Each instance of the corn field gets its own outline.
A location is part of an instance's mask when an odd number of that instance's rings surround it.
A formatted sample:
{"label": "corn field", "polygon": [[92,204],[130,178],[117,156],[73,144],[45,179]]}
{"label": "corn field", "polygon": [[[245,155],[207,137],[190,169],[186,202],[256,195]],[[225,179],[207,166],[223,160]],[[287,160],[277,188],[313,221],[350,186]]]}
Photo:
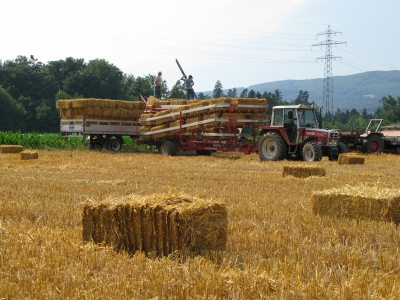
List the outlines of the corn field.
{"label": "corn field", "polygon": [[[313,214],[310,199],[312,192],[348,186],[390,188],[398,188],[400,156],[387,154],[365,156],[365,165],[340,165],[325,159],[309,165],[325,168],[326,176],[301,178],[282,176],[283,166],[303,164],[295,161],[260,162],[258,155],[244,155],[217,152],[207,158],[189,154],[168,157],[155,153],[132,152],[115,153],[65,149],[61,151],[39,151],[39,159],[22,161],[19,154],[0,154],[0,298],[9,299],[400,299],[400,232],[396,224],[390,222],[338,219]],[[148,195],[171,192],[182,193],[223,202],[228,209],[228,236],[226,250],[209,252],[197,256],[176,252],[164,257],[155,257],[138,252],[133,255],[115,251],[109,247],[82,242],[82,214],[84,205],[131,195]]]}

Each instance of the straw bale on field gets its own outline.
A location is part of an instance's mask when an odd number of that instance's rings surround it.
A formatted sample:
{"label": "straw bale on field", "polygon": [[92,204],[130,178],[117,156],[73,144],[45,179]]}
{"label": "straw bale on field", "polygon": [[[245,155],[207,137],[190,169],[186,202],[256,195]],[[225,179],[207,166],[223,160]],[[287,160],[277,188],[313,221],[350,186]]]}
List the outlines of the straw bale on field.
{"label": "straw bale on field", "polygon": [[17,145],[0,145],[0,152],[3,153],[19,153],[24,150],[23,146]]}
{"label": "straw bale on field", "polygon": [[222,250],[226,249],[228,223],[226,206],[220,202],[192,197],[182,194],[176,194],[171,192],[167,194],[157,194],[150,196],[139,196],[133,195],[117,199],[110,200],[99,204],[88,204],[84,206],[82,219],[83,229],[83,241],[111,246],[117,251],[123,250],[133,255],[136,251],[142,251],[148,254],[155,254],[159,256],[166,256],[177,250],[182,251],[217,250]]}
{"label": "straw bale on field", "polygon": [[302,166],[283,166],[282,176],[285,177],[290,175],[299,178],[304,178],[312,176],[319,176],[321,177],[326,175],[326,170],[322,167],[310,166],[304,165],[300,165]]}
{"label": "straw bale on field", "polygon": [[26,150],[25,150],[20,153],[22,161],[23,160],[38,159],[38,154],[36,151]]}
{"label": "straw bale on field", "polygon": [[316,214],[340,218],[359,219],[379,221],[388,221],[400,223],[400,189],[395,189],[381,188],[377,186],[368,186],[364,185],[354,186],[347,186],[321,191],[313,192],[311,198],[313,212]]}
{"label": "straw bale on field", "polygon": [[340,153],[338,157],[338,163],[339,165],[346,164],[364,164],[365,158],[362,156],[356,153]]}

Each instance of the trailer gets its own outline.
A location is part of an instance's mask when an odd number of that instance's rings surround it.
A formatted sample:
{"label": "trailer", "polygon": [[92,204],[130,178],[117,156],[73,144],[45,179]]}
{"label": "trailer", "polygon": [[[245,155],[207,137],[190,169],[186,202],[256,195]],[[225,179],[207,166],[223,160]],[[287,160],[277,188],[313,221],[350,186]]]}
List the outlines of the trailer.
{"label": "trailer", "polygon": [[[88,137],[86,146],[90,149],[101,149],[105,148],[112,151],[120,151],[123,144],[123,136],[128,136],[139,145],[153,145],[161,153],[165,155],[174,155],[179,151],[196,151],[196,155],[209,155],[214,151],[242,152],[246,154],[259,151],[256,138],[257,128],[269,122],[267,111],[270,107],[266,104],[262,105],[222,103],[208,105],[190,109],[172,112],[158,116],[157,112],[173,110],[181,105],[162,105],[158,107],[151,105],[147,106],[144,115],[154,115],[146,118],[140,118],[130,121],[87,119],[61,119],[60,128],[61,135],[65,137],[79,136]],[[152,123],[157,124],[166,119],[173,121],[179,121],[177,125],[151,131],[140,131],[144,124]],[[198,121],[185,124],[185,121],[194,116],[201,116]],[[244,118],[246,116],[257,116],[257,119]],[[244,115],[241,119],[235,118],[238,114]]]}
{"label": "trailer", "polygon": [[208,155],[216,151],[249,153],[258,153],[261,160],[270,161],[282,160],[288,158],[295,158],[307,161],[319,161],[324,156],[328,156],[330,160],[337,160],[339,153],[344,151],[339,142],[339,131],[319,128],[315,105],[291,105],[274,107],[271,112],[265,100],[241,98],[221,98],[208,101],[201,101],[194,105],[147,105],[140,118],[129,120],[113,120],[90,118],[83,113],[83,118],[61,118],[60,129],[61,135],[67,137],[78,136],[87,137],[87,148],[92,149],[101,149],[105,148],[111,151],[120,151],[124,142],[123,136],[129,136],[138,145],[154,146],[162,155],[175,155],[180,151],[194,151],[198,155]]}

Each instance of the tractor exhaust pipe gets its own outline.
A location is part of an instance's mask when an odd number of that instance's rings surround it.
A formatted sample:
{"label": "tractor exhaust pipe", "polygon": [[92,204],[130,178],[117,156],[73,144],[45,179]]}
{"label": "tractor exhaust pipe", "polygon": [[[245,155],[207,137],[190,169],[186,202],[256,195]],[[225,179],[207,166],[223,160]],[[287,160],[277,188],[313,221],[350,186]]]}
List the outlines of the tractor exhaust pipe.
{"label": "tractor exhaust pipe", "polygon": [[323,109],[322,105],[320,108],[318,121],[319,125],[319,129],[322,129],[322,107]]}

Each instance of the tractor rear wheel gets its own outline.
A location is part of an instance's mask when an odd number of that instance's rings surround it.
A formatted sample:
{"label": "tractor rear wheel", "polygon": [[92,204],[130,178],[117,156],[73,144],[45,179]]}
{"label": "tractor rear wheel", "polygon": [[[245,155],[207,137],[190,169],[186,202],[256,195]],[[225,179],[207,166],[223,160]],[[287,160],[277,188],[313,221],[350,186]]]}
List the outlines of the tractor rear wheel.
{"label": "tractor rear wheel", "polygon": [[258,149],[260,160],[265,161],[276,161],[285,159],[287,154],[287,147],[285,142],[281,135],[274,133],[267,133],[261,137],[259,142]]}
{"label": "tractor rear wheel", "polygon": [[302,151],[303,159],[305,161],[311,161],[309,162],[316,161],[320,161],[322,158],[322,152],[321,148],[317,143],[311,142],[306,142],[308,143],[304,144]]}
{"label": "tractor rear wheel", "polygon": [[166,141],[162,143],[160,150],[161,150],[161,154],[165,156],[175,156],[177,151],[176,146],[173,142],[169,141]]}
{"label": "tractor rear wheel", "polygon": [[377,154],[382,153],[384,145],[383,140],[379,135],[378,135],[375,134],[368,137],[367,137],[362,146],[362,152],[366,154]]}

